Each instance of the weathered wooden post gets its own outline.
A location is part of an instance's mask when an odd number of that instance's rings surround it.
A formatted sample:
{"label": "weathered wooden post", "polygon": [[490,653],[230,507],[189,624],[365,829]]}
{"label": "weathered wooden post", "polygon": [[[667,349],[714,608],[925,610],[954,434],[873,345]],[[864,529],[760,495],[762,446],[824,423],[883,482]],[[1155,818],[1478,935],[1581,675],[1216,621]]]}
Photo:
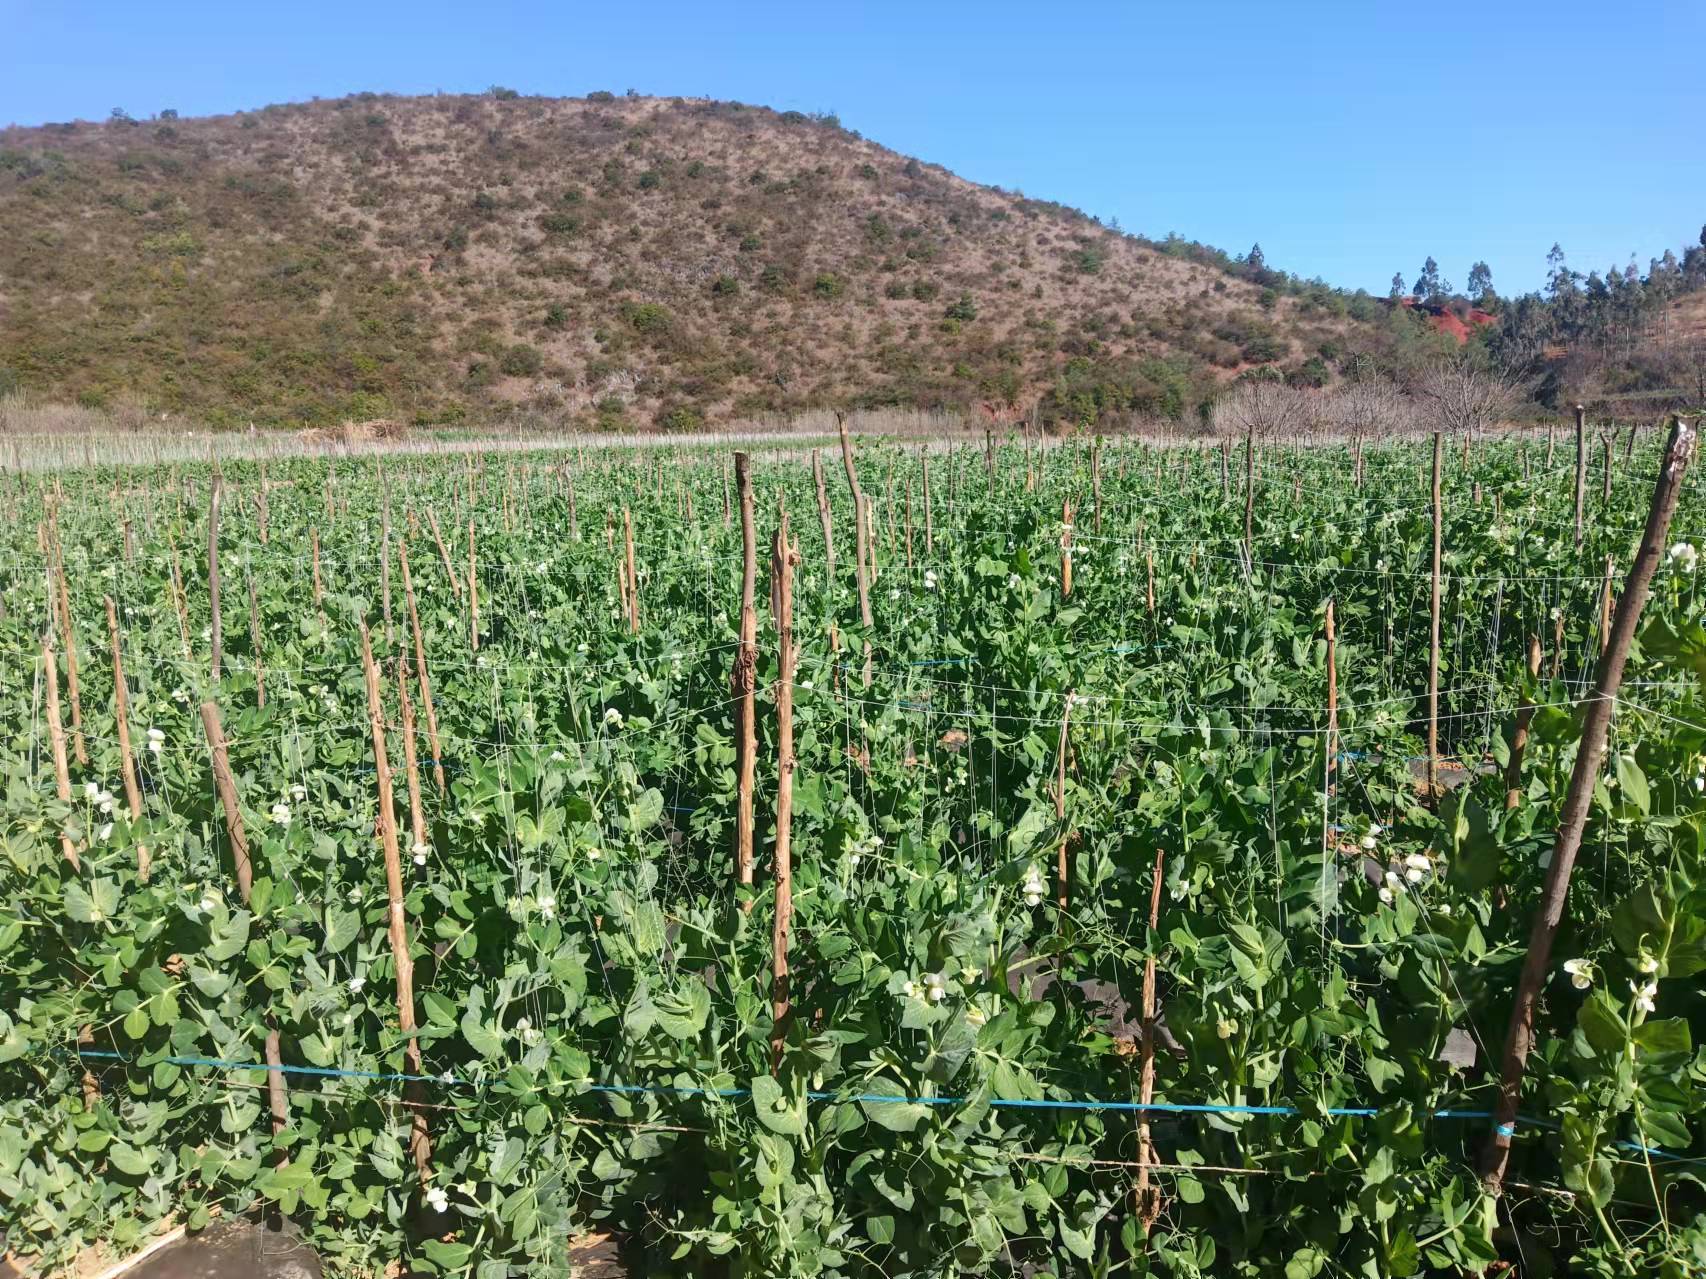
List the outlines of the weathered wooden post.
{"label": "weathered wooden post", "polygon": [[1542,896],[1541,910],[1535,915],[1525,959],[1512,1008],[1503,1058],[1501,1088],[1483,1158],[1483,1180],[1492,1194],[1500,1193],[1516,1124],[1526,1060],[1532,1045],[1535,1007],[1551,961],[1551,946],[1563,916],[1569,884],[1606,746],[1606,740],[1627,658],[1681,491],[1683,479],[1697,447],[1696,430],[1678,417],[1672,428],[1655,485],[1646,527],[1616,610],[1610,643],[1599,662],[1593,693],[1588,700],[1570,782],[1559,815],[1559,824]]}

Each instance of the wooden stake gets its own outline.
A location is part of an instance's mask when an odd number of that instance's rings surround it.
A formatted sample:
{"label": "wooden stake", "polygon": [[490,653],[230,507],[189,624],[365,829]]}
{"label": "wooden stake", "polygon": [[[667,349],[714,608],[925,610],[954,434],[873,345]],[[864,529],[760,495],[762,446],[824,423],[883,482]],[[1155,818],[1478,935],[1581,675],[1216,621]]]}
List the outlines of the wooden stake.
{"label": "wooden stake", "polygon": [[1244,545],[1246,562],[1253,570],[1253,511],[1254,489],[1254,453],[1253,426],[1247,428],[1246,447],[1245,505],[1244,514]]}
{"label": "wooden stake", "polygon": [[[121,774],[131,821],[138,822],[142,813],[142,805],[132,750],[128,720],[128,691],[123,666],[115,603],[108,595],[104,600],[111,650],[115,711],[116,735],[120,752]],[[146,883],[149,878],[151,858],[147,846],[139,844],[137,850],[138,879]]]}
{"label": "wooden stake", "polygon": [[252,573],[246,566],[245,577],[247,590],[253,671],[256,684],[257,708],[264,708],[266,704],[264,677],[262,633],[259,620],[255,586]]}
{"label": "wooden stake", "polygon": [[216,469],[212,477],[209,499],[208,532],[208,581],[211,623],[211,652],[210,663],[212,680],[216,683],[220,680],[223,654],[223,633],[220,588],[219,547],[219,522],[222,497],[222,480]]}
{"label": "wooden stake", "polygon": [[1575,419],[1576,459],[1574,497],[1574,544],[1578,549],[1582,546],[1584,531],[1584,509],[1586,469],[1585,407],[1578,404],[1574,407]]}
{"label": "wooden stake", "polygon": [[1327,712],[1327,723],[1325,735],[1326,751],[1325,771],[1329,779],[1335,767],[1338,724],[1337,706],[1336,639],[1334,601],[1330,598],[1326,601],[1324,626],[1326,649]]}
{"label": "wooden stake", "polygon": [[930,481],[930,468],[928,452],[921,454],[922,482],[922,498],[924,511],[926,555],[933,558],[934,553],[933,540],[933,511]]}
{"label": "wooden stake", "polygon": [[[1154,866],[1142,991],[1140,1105],[1148,1107],[1153,1100],[1155,1032],[1158,1018],[1156,957],[1158,917],[1164,874],[1164,850],[1157,849]],[[1146,1235],[1159,1215],[1161,1206],[1159,1194],[1150,1186],[1150,1169],[1155,1160],[1148,1110],[1141,1110],[1138,1128],[1138,1147],[1139,1169],[1135,1194],[1135,1203]]]}
{"label": "wooden stake", "polygon": [[800,558],[797,545],[790,543],[787,514],[782,511],[772,547],[772,608],[778,631],[778,678],[776,696],[778,767],[774,861],[775,909],[773,928],[772,1000],[773,1006],[772,1057],[773,1069],[779,1072],[790,1007],[788,956],[793,912],[792,900],[791,825],[795,763],[793,740],[793,681],[795,670],[795,649],[793,631],[793,571]]}
{"label": "wooden stake", "polygon": [[1433,433],[1431,498],[1432,506],[1432,532],[1430,638],[1428,678],[1428,721],[1426,786],[1430,799],[1438,795],[1438,683],[1441,646],[1441,568],[1442,512],[1441,486],[1442,434],[1437,430]]}
{"label": "wooden stake", "polygon": [[1606,554],[1600,604],[1599,653],[1603,656],[1608,644],[1612,620],[1613,595],[1612,590],[1614,559],[1612,555]]}
{"label": "wooden stake", "polygon": [[1071,553],[1074,513],[1074,506],[1069,498],[1063,502],[1063,523],[1060,547],[1061,555],[1061,593],[1063,599],[1070,597],[1072,590],[1072,564]]}
{"label": "wooden stake", "polygon": [[422,635],[406,550],[406,543],[400,539],[398,549],[399,565],[404,585],[406,603],[410,621],[415,659],[415,673],[419,683],[427,725],[428,744],[431,751],[435,782],[441,794],[447,790],[439,741],[438,729]]}
{"label": "wooden stake", "polygon": [[[372,654],[369,630],[364,622],[359,626],[375,769],[380,835],[388,889],[388,934],[395,972],[399,1030],[405,1041],[405,1074],[421,1075],[421,1061],[417,1039],[413,993],[413,964],[408,938],[401,865],[394,809],[394,791],[388,758],[379,676]],[[414,1116],[410,1143],[419,1177],[424,1182],[430,1178],[430,1145],[425,1115],[417,1095],[409,1106]],[[419,1082],[409,1081],[418,1093]]]}
{"label": "wooden stake", "polygon": [[[72,797],[69,776],[66,743],[59,702],[57,659],[53,642],[53,632],[51,627],[44,629],[41,648],[42,669],[44,682],[46,715],[55,772],[56,795],[61,803],[69,806]],[[60,834],[62,854],[75,871],[80,871],[80,858],[75,845],[62,824]]]}
{"label": "wooden stake", "polygon": [[[1507,810],[1517,808],[1522,792],[1521,770],[1535,705],[1525,690],[1517,713],[1505,775],[1506,789],[1505,806]],[[1530,634],[1528,649],[1528,671],[1531,679],[1538,679],[1541,662],[1541,649],[1538,635]]]}
{"label": "wooden stake", "polygon": [[50,587],[57,597],[49,600],[50,616],[56,609],[66,653],[67,694],[70,705],[72,732],[72,753],[80,767],[87,767],[89,760],[82,720],[76,634],[69,603],[68,589],[62,554],[59,550],[56,522],[53,531],[55,556],[57,563],[57,572],[53,572]]}
{"label": "wooden stake", "polygon": [[[843,463],[853,499],[856,531],[856,581],[861,621],[865,634],[863,684],[868,689],[872,676],[872,646],[870,636],[873,626],[873,618],[870,595],[870,578],[867,562],[869,540],[865,500],[857,476],[851,441],[847,431],[845,415],[837,412],[837,419]],[[990,477],[993,484],[993,469]]]}
{"label": "wooden stake", "polygon": [[312,595],[314,606],[318,609],[322,606],[323,592],[320,561],[320,541],[317,526],[310,526],[312,580]]}
{"label": "wooden stake", "polygon": [[1101,468],[1102,439],[1098,435],[1092,447],[1092,484],[1094,529],[1099,536],[1102,532],[1101,499]]}
{"label": "wooden stake", "polygon": [[[821,462],[821,450],[813,448],[812,453],[812,464],[817,506],[824,545],[826,594],[833,598],[836,564],[833,533],[833,519]],[[743,521],[748,519],[743,504]],[[747,525],[743,522],[743,538]]]}
{"label": "wooden stake", "polygon": [[468,594],[470,606],[470,627],[471,651],[477,652],[479,648],[479,596],[477,580],[477,560],[475,526],[474,520],[470,518],[468,528]]}
{"label": "wooden stake", "polygon": [[250,899],[253,877],[248,848],[233,775],[231,771],[218,706],[213,700],[201,702],[200,712],[210,752],[216,789],[223,811],[231,846],[236,879],[242,899],[246,905]]}
{"label": "wooden stake", "polygon": [[1655,486],[1644,534],[1616,610],[1611,641],[1598,666],[1593,695],[1588,699],[1569,787],[1560,811],[1558,830],[1542,896],[1542,909],[1536,914],[1511,1013],[1503,1061],[1501,1089],[1483,1159],[1483,1176],[1490,1193],[1500,1193],[1516,1123],[1526,1060],[1532,1044],[1535,1006],[1551,965],[1551,947],[1564,912],[1570,880],[1603,757],[1610,724],[1627,658],[1682,489],[1682,482],[1697,445],[1696,429],[1677,417],[1671,431]]}
{"label": "wooden stake", "polygon": [[462,585],[459,577],[454,568],[449,552],[441,534],[435,511],[429,506],[427,512],[430,526],[454,598],[459,602],[462,595]]}
{"label": "wooden stake", "polygon": [[[734,697],[738,784],[736,842],[734,863],[736,886],[751,886],[754,876],[754,787],[756,739],[755,717],[756,649],[757,624],[755,606],[756,549],[753,500],[749,456],[744,452],[735,452],[734,465],[739,494],[743,553],[743,570],[739,628],[739,642],[731,675],[731,691]],[[750,909],[750,899],[743,908]]]}
{"label": "wooden stake", "polygon": [[1065,828],[1065,784],[1070,712],[1073,699],[1073,692],[1069,689],[1064,696],[1061,724],[1057,749],[1057,770],[1055,792],[1055,808],[1057,821],[1062,827],[1057,852],[1057,905],[1063,916],[1067,910],[1069,897],[1069,869],[1068,852],[1069,838]]}
{"label": "wooden stake", "polygon": [[639,596],[639,586],[635,564],[632,517],[628,506],[623,506],[624,553],[628,583],[628,603],[630,631],[636,635],[640,629]]}
{"label": "wooden stake", "polygon": [[259,485],[256,500],[259,542],[263,545],[267,545],[269,540],[269,505],[265,462],[260,462],[259,467]]}

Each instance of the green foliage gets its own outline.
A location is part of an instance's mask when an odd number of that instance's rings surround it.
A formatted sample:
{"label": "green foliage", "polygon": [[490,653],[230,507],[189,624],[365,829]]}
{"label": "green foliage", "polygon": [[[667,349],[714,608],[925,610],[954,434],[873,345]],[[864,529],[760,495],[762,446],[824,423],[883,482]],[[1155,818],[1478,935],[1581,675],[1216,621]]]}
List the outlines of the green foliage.
{"label": "green foliage", "polygon": [[[1706,952],[1706,638],[1689,554],[1667,557],[1655,580],[1536,1024],[1511,1181],[1552,1191],[1486,1199],[1472,1170],[1487,1125],[1431,1115],[1486,1107],[1490,1063],[1442,1059],[1447,1036],[1498,1045],[1575,754],[1575,711],[1598,654],[1599,573],[1644,512],[1643,485],[1619,482],[1574,545],[1568,485],[1533,462],[1544,442],[1476,441],[1472,469],[1445,473],[1446,610],[1461,632],[1441,681],[1443,750],[1485,763],[1433,805],[1416,793],[1428,670],[1407,621],[1427,605],[1426,444],[1369,447],[1359,490],[1342,449],[1263,451],[1248,566],[1238,558],[1243,509],[1209,454],[1103,441],[1093,514],[1090,443],[997,448],[987,489],[981,445],[932,455],[934,551],[906,567],[903,494],[921,517],[922,463],[912,448],[861,445],[879,572],[866,628],[850,563],[824,578],[809,466],[771,459],[760,475],[800,536],[794,692],[792,1016],[771,1048],[771,878],[766,856],[750,889],[729,882],[738,790],[724,627],[740,591],[740,530],[720,520],[721,457],[591,456],[553,452],[268,461],[269,542],[256,535],[257,466],[225,460],[224,563],[255,585],[255,636],[226,609],[224,675],[207,679],[206,465],[102,467],[18,480],[5,552],[26,565],[0,619],[0,701],[20,726],[41,713],[39,527],[52,505],[79,652],[88,764],[73,761],[69,802],[27,730],[0,748],[0,1188],[10,1245],[60,1270],[85,1238],[132,1247],[161,1222],[276,1208],[301,1220],[333,1273],[363,1273],[381,1255],[414,1272],[491,1276],[562,1269],[564,1239],[592,1225],[627,1239],[635,1273],[846,1276],[1138,1272],[1169,1276],[1461,1275],[1540,1267],[1591,1278],[1688,1275],[1706,1239],[1699,1016]],[[440,1214],[423,1214],[402,1085],[368,1076],[404,1070],[359,625],[376,645],[404,847],[400,869]],[[1162,1214],[1145,1239],[1133,1208],[1133,1115],[1030,1103],[1136,1096],[1132,1003],[1154,958],[1167,1031],[1154,1085],[1163,1102],[1289,1107],[1297,1112],[1155,1116]],[[407,546],[447,777],[438,787],[421,726],[423,845],[413,849],[396,679],[413,655],[397,571],[387,636],[379,571],[387,500],[392,542]],[[1051,403],[1079,423],[1155,402],[1195,407],[1189,363],[1069,360]],[[196,706],[220,702],[256,879],[240,899]],[[124,801],[102,635],[108,594],[120,604],[141,812]],[[288,1077],[291,1124],[274,1136],[260,1074],[167,1060],[257,1061],[274,1028],[287,1065],[368,1074]],[[760,629],[758,798],[768,821],[776,792],[774,630]],[[435,510],[459,576],[474,523],[481,643],[416,514]],[[601,526],[635,526],[643,629],[630,633]],[[1337,605],[1340,752],[1323,749],[1323,600]],[[1505,777],[1516,707],[1535,707],[1514,804]],[[1060,593],[1063,502],[1078,503],[1072,596]],[[1559,669],[1526,676],[1526,634],[1541,628]],[[488,371],[512,351],[495,328],[468,339]],[[320,599],[305,568],[312,531],[332,572]],[[664,419],[694,430],[697,399],[674,391]],[[837,484],[830,516],[845,545],[852,508]],[[73,1055],[82,1028],[122,1062]],[[631,425],[622,399],[597,405],[599,426]],[[1677,523],[1698,528],[1703,498],[1690,489]],[[1159,925],[1145,928],[1160,851]],[[1068,907],[1052,902],[1063,847]],[[189,618],[175,611],[174,547]]]}

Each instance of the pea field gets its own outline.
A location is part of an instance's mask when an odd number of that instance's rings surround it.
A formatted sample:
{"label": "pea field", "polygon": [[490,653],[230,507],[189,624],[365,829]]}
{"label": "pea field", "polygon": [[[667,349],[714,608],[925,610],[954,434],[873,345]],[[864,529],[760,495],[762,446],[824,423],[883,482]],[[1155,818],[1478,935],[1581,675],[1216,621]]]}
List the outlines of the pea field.
{"label": "pea field", "polygon": [[688,446],[88,464],[1,473],[0,1230],[20,1263],[56,1275],[94,1244],[120,1257],[166,1229],[248,1214],[294,1220],[333,1275],[569,1275],[572,1239],[610,1234],[631,1276],[1667,1276],[1706,1274],[1706,735],[1702,477],[1685,470],[1688,429],[1554,431],[1352,442],[845,438],[732,451]]}

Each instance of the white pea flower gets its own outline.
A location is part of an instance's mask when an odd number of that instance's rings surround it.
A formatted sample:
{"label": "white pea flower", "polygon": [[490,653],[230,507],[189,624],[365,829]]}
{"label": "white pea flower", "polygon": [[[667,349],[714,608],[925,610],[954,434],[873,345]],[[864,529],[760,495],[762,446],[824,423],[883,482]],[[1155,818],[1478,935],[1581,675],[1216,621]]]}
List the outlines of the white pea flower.
{"label": "white pea flower", "polygon": [[987,1023],[987,1014],[979,1007],[972,1005],[966,1009],[966,1020],[973,1028],[980,1028]]}
{"label": "white pea flower", "polygon": [[365,985],[365,977],[361,976],[350,977],[347,984],[350,993],[359,993]]}
{"label": "white pea flower", "polygon": [[440,1082],[448,1085],[456,1082],[453,1072],[449,1070],[445,1070],[438,1077]]}
{"label": "white pea flower", "polygon": [[1239,1025],[1236,1020],[1218,1017],[1216,1025],[1216,1033],[1218,1038],[1225,1040],[1238,1032]]}
{"label": "white pea flower", "polygon": [[543,919],[549,921],[554,920],[556,908],[556,899],[552,896],[543,896],[538,899],[536,904]]}
{"label": "white pea flower", "polygon": [[1658,959],[1647,952],[1642,950],[1637,963],[1638,971],[1645,975],[1651,975],[1659,972],[1660,964]]}
{"label": "white pea flower", "polygon": [[1017,590],[1021,584],[1021,579],[1018,574],[1014,573],[1009,575],[1008,583],[1010,590]]}
{"label": "white pea flower", "polygon": [[100,788],[95,782],[87,782],[84,789],[86,798],[95,799],[100,793]]}
{"label": "white pea flower", "polygon": [[425,843],[417,841],[412,846],[413,861],[416,866],[425,866],[428,856],[428,848]]}
{"label": "white pea flower", "polygon": [[182,704],[187,704],[189,700],[189,694],[182,686],[174,688],[170,696],[176,701]]}
{"label": "white pea flower", "polygon": [[111,814],[114,808],[115,798],[111,793],[103,790],[95,798],[102,814]]}
{"label": "white pea flower", "polygon": [[559,750],[554,750],[548,758],[548,762],[552,763],[561,762],[565,759],[564,753]]}
{"label": "white pea flower", "polygon": [[199,903],[199,908],[204,912],[212,912],[219,906],[219,900],[215,895],[210,892],[203,895]]}
{"label": "white pea flower", "polygon": [[1668,556],[1673,565],[1685,572],[1693,572],[1696,568],[1698,557],[1698,551],[1692,543],[1681,542],[1674,545],[1669,549]]}
{"label": "white pea flower", "polygon": [[288,804],[279,801],[273,805],[270,811],[271,820],[276,824],[286,828],[291,824],[292,818],[291,810]]}
{"label": "white pea flower", "polygon": [[540,1042],[542,1036],[540,1031],[534,1028],[528,1018],[522,1018],[517,1020],[516,1029],[517,1035],[525,1045],[532,1046]]}
{"label": "white pea flower", "polygon": [[305,785],[301,783],[295,783],[290,788],[290,794],[293,799],[299,802],[305,801],[308,793]]}
{"label": "white pea flower", "polygon": [[623,726],[623,717],[620,711],[615,708],[607,708],[604,714],[604,722],[607,726],[619,729]]}
{"label": "white pea flower", "polygon": [[114,828],[114,823],[108,822],[100,827],[97,833],[98,840],[104,842],[110,838]]}
{"label": "white pea flower", "polygon": [[935,571],[931,569],[926,569],[924,576],[924,584],[927,589],[933,591],[937,589],[938,579]]}
{"label": "white pea flower", "polygon": [[1562,966],[1563,970],[1570,978],[1573,986],[1579,990],[1590,989],[1594,975],[1593,965],[1587,960],[1576,958],[1565,961]]}
{"label": "white pea flower", "polygon": [[1379,900],[1384,904],[1389,905],[1393,904],[1394,898],[1392,891],[1389,887],[1383,885],[1379,888],[1378,893]]}
{"label": "white pea flower", "polygon": [[947,992],[943,975],[936,973],[926,975],[924,980],[927,997],[933,1003],[940,1003],[946,998]]}
{"label": "white pea flower", "polygon": [[163,731],[151,726],[146,732],[147,748],[158,756],[163,750],[165,739]]}
{"label": "white pea flower", "polygon": [[961,982],[968,985],[972,985],[978,982],[981,976],[981,972],[977,969],[969,967],[964,967],[959,972],[958,976]]}
{"label": "white pea flower", "polygon": [[587,849],[587,856],[589,861],[596,862],[601,860],[603,856],[603,852],[601,848],[594,846]]}
{"label": "white pea flower", "polygon": [[428,1189],[425,1196],[428,1206],[435,1212],[442,1213],[448,1210],[449,1202],[447,1191],[435,1186]]}
{"label": "white pea flower", "polygon": [[1638,985],[1631,981],[1630,987],[1633,994],[1636,1008],[1643,1013],[1651,1013],[1655,1011],[1656,1005],[1655,999],[1658,988],[1656,982],[1649,982]]}
{"label": "white pea flower", "polygon": [[911,998],[917,997],[919,993],[916,983],[909,979],[902,985],[902,992],[906,997]]}
{"label": "white pea flower", "polygon": [[347,895],[347,900],[353,904],[359,903],[362,899],[362,890],[360,886],[356,885],[351,888]]}
{"label": "white pea flower", "polygon": [[900,591],[898,589],[892,589],[889,593],[889,599],[892,601],[897,601],[900,597]]}

